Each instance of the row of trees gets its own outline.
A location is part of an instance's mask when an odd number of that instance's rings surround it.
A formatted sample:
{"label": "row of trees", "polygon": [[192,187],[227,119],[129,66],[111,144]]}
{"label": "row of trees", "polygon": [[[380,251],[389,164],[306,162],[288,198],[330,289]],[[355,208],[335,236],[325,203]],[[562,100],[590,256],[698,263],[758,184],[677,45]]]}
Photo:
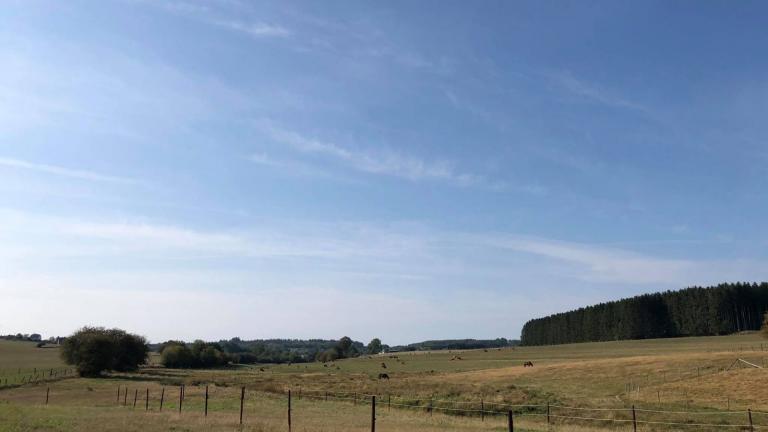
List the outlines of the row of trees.
{"label": "row of trees", "polygon": [[10,334],[11,335],[4,335],[0,336],[0,339],[4,339],[8,340],[19,341],[42,342],[42,336],[36,333],[28,334],[24,334],[18,333],[14,335]]}
{"label": "row of trees", "polygon": [[332,340],[312,339],[308,340],[286,339],[242,340],[238,338],[233,338],[227,341],[223,340],[218,342],[224,352],[230,354],[233,362],[246,364],[253,363],[297,363],[314,361],[323,353],[343,345],[342,351],[346,352],[346,356],[353,356],[366,351],[364,345],[360,342],[354,341],[348,338],[340,340]]}
{"label": "row of trees", "polygon": [[201,340],[197,340],[188,345],[180,341],[171,341],[164,343],[160,350],[161,358],[161,362],[165,367],[172,368],[211,368],[225,365],[232,359],[222,351],[222,347],[217,343],[207,343]]}
{"label": "row of trees", "polygon": [[677,291],[649,294],[591,306],[528,321],[523,327],[521,338],[523,345],[539,345],[581,342],[690,336],[722,335],[747,330],[757,330],[761,328],[764,313],[768,310],[768,283],[726,283],[707,288],[693,287]]}
{"label": "row of trees", "polygon": [[499,348],[513,346],[520,344],[518,340],[511,340],[504,338],[499,338],[495,339],[484,340],[472,339],[458,339],[436,340],[430,340],[402,346],[396,346],[391,348],[396,351],[416,351],[449,350],[475,349],[492,348]]}
{"label": "row of trees", "polygon": [[[326,362],[368,354],[373,355],[390,349],[376,337],[366,346],[345,336],[337,341],[315,340],[307,341],[291,340],[243,341],[237,338],[211,343],[198,340],[188,344],[182,341],[168,341],[154,346],[161,356],[161,363],[167,368],[211,368],[224,366],[231,363],[243,364],[318,361]],[[97,376],[106,371],[128,372],[136,370],[147,361],[150,347],[144,337],[128,333],[119,329],[107,329],[100,327],[84,327],[71,336],[63,340],[61,354],[66,363],[75,366],[82,376]],[[461,340],[428,341],[413,345],[412,349],[452,349],[509,346],[511,341],[502,338],[491,341]]]}
{"label": "row of trees", "polygon": [[161,362],[165,367],[174,368],[207,368],[221,366],[231,363],[245,364],[266,363],[298,363],[312,361],[331,361],[344,358],[356,357],[366,352],[372,354],[380,353],[382,349],[381,341],[377,338],[371,341],[367,348],[363,347],[362,343],[354,341],[346,336],[337,341],[323,341],[319,340],[305,341],[291,340],[245,341],[235,338],[225,341],[209,343],[199,340],[189,344],[179,341],[168,341],[156,347],[161,354]]}
{"label": "row of trees", "polygon": [[360,347],[355,346],[350,338],[345,336],[340,339],[334,346],[318,354],[316,358],[317,361],[326,362],[341,359],[355,357],[359,356],[361,353]]}

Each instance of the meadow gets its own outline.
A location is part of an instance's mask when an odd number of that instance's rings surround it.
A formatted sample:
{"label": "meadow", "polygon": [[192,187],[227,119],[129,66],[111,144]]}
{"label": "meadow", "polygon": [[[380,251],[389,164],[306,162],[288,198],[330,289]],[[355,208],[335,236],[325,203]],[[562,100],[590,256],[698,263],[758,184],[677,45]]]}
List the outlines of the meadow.
{"label": "meadow", "polygon": [[[460,431],[507,430],[507,411],[514,410],[516,431],[560,430],[564,431],[633,430],[631,406],[635,406],[639,430],[737,430],[747,425],[750,408],[756,430],[768,422],[768,375],[765,369],[751,367],[737,359],[762,367],[768,360],[768,343],[755,333],[729,336],[626,341],[480,350],[401,353],[371,356],[326,363],[238,366],[212,370],[172,370],[153,365],[132,374],[118,374],[102,379],[65,378],[0,388],[0,431],[71,430],[228,430],[287,431],[287,391],[291,390],[293,431],[370,431],[372,394],[377,396],[376,429],[380,431]],[[31,344],[0,342],[1,370],[35,367],[62,368],[55,349],[40,349]],[[244,425],[239,425],[240,388],[245,388]],[[178,410],[180,386],[185,385],[182,412]],[[208,417],[204,415],[205,385],[209,392]],[[164,394],[163,411],[159,412],[160,394]],[[386,373],[390,379],[379,379],[379,373]],[[529,360],[535,367],[522,367]],[[549,405],[550,423],[545,417]]]}

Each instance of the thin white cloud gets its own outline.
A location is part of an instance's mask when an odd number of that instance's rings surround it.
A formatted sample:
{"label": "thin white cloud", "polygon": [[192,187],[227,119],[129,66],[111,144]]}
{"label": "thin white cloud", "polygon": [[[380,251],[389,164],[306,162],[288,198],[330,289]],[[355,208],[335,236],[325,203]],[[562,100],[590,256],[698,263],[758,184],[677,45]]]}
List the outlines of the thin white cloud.
{"label": "thin white cloud", "polygon": [[302,258],[343,260],[396,257],[403,253],[417,254],[422,247],[420,240],[395,231],[354,224],[294,224],[266,229],[256,228],[231,231],[209,231],[171,225],[141,222],[86,221],[57,217],[50,217],[22,211],[0,209],[0,258],[7,260],[21,260],[28,262],[50,259],[119,258],[127,260],[152,258],[158,260],[212,258]]}
{"label": "thin white cloud", "polygon": [[536,255],[575,265],[569,272],[586,281],[628,284],[658,284],[684,286],[698,283],[703,284],[727,280],[729,276],[735,280],[748,279],[747,275],[766,274],[759,270],[762,264],[743,261],[718,261],[663,258],[648,256],[631,251],[585,244],[572,243],[541,239],[500,235],[491,239],[484,240],[489,244],[505,249]]}
{"label": "thin white cloud", "polygon": [[293,33],[286,28],[280,25],[257,21],[258,22],[245,22],[234,19],[226,18],[221,18],[223,10],[220,8],[214,8],[202,4],[176,0],[165,0],[160,2],[148,1],[147,4],[154,5],[158,5],[167,11],[175,14],[192,17],[200,20],[208,24],[219,26],[257,38],[282,37],[287,37]]}
{"label": "thin white cloud", "polygon": [[264,153],[255,153],[248,156],[247,159],[252,162],[256,164],[261,165],[272,167],[281,168],[286,167],[287,164],[281,161],[276,160]]}
{"label": "thin white cloud", "polygon": [[[458,275],[522,277],[509,269],[525,267],[530,271],[533,263],[545,272],[558,277],[592,283],[605,283],[625,285],[654,285],[666,288],[715,283],[725,280],[754,280],[768,277],[765,263],[754,260],[709,260],[679,259],[640,254],[632,250],[527,237],[504,233],[489,235],[436,230],[420,224],[361,224],[339,223],[313,224],[271,224],[269,229],[243,229],[229,232],[200,230],[170,225],[162,225],[139,222],[92,222],[40,216],[23,212],[0,210],[0,255],[4,260],[103,257],[119,257],[126,260],[151,258],[156,259],[238,258],[273,259],[300,258],[314,260],[315,271],[320,262],[334,262],[338,264],[337,272],[394,273],[421,276],[454,272]],[[480,257],[490,257],[507,267],[470,266]]]}
{"label": "thin white cloud", "polygon": [[31,162],[18,159],[4,157],[0,157],[0,166],[18,169],[40,172],[53,175],[90,181],[126,184],[138,184],[142,182],[132,178],[113,176],[90,171],[73,169],[52,165]]}
{"label": "thin white cloud", "polygon": [[647,111],[646,107],[640,104],[622,97],[602,87],[577,78],[567,71],[560,71],[546,74],[550,80],[563,89],[572,94],[599,104],[615,107],[631,109],[641,111]]}
{"label": "thin white cloud", "polygon": [[248,23],[231,20],[217,20],[212,22],[217,25],[258,38],[277,37],[289,37],[292,33],[287,29],[279,25],[269,24],[261,22]]}
{"label": "thin white cloud", "polygon": [[263,128],[273,140],[304,153],[311,153],[329,156],[356,170],[373,174],[385,175],[402,178],[414,181],[423,180],[440,180],[463,186],[480,185],[493,186],[485,177],[475,174],[458,172],[449,162],[431,162],[389,150],[375,152],[344,147],[334,143],[326,142],[305,136],[294,131],[282,129],[266,124]]}
{"label": "thin white cloud", "polygon": [[323,169],[319,167],[291,159],[277,159],[263,152],[261,153],[254,153],[245,157],[249,162],[271,170],[273,174],[301,177],[314,178],[320,178],[347,183],[361,183],[359,181],[344,175]]}

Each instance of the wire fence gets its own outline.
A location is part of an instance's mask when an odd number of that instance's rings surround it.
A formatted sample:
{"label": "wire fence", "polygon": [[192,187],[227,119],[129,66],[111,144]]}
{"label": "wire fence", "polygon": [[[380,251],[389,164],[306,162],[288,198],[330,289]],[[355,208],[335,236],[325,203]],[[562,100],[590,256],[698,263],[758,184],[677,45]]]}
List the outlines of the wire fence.
{"label": "wire fence", "polygon": [[76,375],[74,369],[68,367],[54,368],[10,368],[0,369],[0,388],[13,387],[31,383],[37,383],[51,381],[55,381],[64,378],[72,377]]}
{"label": "wire fence", "polygon": [[[149,387],[119,385],[102,406],[114,405],[129,407],[136,410],[176,412],[180,415],[196,411],[207,418],[209,411],[209,403],[216,399],[216,412],[223,413],[234,411],[239,401],[239,425],[244,424],[244,406],[247,399],[251,403],[258,401],[254,394],[261,394],[277,400],[284,399],[288,432],[292,427],[292,418],[296,413],[296,399],[320,404],[327,403],[343,403],[370,407],[371,430],[375,432],[378,410],[404,410],[417,411],[431,417],[434,413],[475,418],[479,423],[489,418],[506,418],[507,430],[514,432],[514,419],[526,419],[549,429],[572,425],[599,427],[623,425],[637,432],[639,426],[644,430],[658,430],[681,429],[742,430],[747,431],[768,430],[768,411],[748,410],[666,410],[633,406],[615,407],[593,407],[556,404],[516,404],[504,402],[480,400],[455,400],[424,397],[417,398],[394,395],[379,395],[360,392],[341,392],[299,389],[282,392],[246,391],[246,387],[215,387],[209,392],[209,385],[192,386],[189,396],[187,385],[154,387],[151,396]],[[51,384],[45,387],[44,399],[47,406],[51,400]],[[66,397],[63,393],[55,397]]]}
{"label": "wire fence", "polygon": [[[361,393],[339,393],[315,390],[298,393],[312,399],[326,401],[333,400],[350,401],[354,404],[371,404],[378,402],[382,407],[404,409],[421,410],[428,414],[439,412],[456,415],[485,417],[490,416],[505,416],[509,418],[510,431],[513,430],[513,417],[535,417],[543,419],[549,427],[559,422],[631,424],[636,432],[638,425],[653,426],[697,428],[734,428],[752,431],[762,429],[768,430],[768,424],[755,422],[755,416],[768,416],[768,412],[751,410],[739,411],[689,411],[636,408],[636,406],[611,408],[607,407],[584,407],[549,404],[515,404],[487,401],[459,401],[429,398],[411,399],[389,395],[383,396]],[[718,423],[695,420],[700,416],[711,418],[713,416],[730,417],[734,420],[722,420]],[[640,418],[641,414],[647,417],[656,416],[686,416],[687,418],[672,420],[648,418]],[[598,416],[588,413],[604,413],[611,416]]]}

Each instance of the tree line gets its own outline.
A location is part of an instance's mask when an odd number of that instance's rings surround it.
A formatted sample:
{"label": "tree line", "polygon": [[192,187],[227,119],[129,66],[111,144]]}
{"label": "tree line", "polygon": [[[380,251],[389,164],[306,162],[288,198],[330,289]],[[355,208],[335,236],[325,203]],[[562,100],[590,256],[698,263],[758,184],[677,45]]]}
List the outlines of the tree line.
{"label": "tree line", "polygon": [[763,316],[768,308],[768,282],[756,283],[741,283],[725,283],[712,287],[692,287],[677,291],[669,291],[638,296],[599,304],[528,321],[524,326],[521,335],[522,345],[544,345],[582,342],[693,336],[723,335],[748,330],[760,330],[763,320]]}
{"label": "tree line", "polygon": [[[312,340],[278,339],[244,341],[238,338],[216,342],[207,342],[199,340],[189,343],[183,341],[171,340],[158,344],[150,345],[144,337],[126,332],[120,329],[108,329],[101,327],[83,327],[67,338],[61,338],[61,356],[66,363],[76,367],[80,375],[95,377],[111,371],[122,372],[136,371],[147,362],[150,350],[160,353],[160,362],[167,368],[191,369],[224,367],[235,364],[324,362],[367,355],[375,355],[392,349],[378,338],[374,338],[366,345],[345,336],[337,340]],[[464,349],[512,346],[516,341],[499,338],[494,340],[480,340],[468,339],[427,341],[399,347],[406,351],[415,350]]]}
{"label": "tree line", "polygon": [[394,351],[423,351],[446,350],[480,349],[487,348],[500,348],[518,345],[520,340],[511,340],[504,338],[497,338],[495,339],[457,339],[435,340],[430,340],[404,345],[394,346],[388,349]]}
{"label": "tree line", "polygon": [[363,344],[345,336],[338,340],[312,340],[308,341],[275,339],[266,341],[243,341],[238,338],[233,338],[227,341],[209,342],[197,340],[189,344],[181,341],[168,341],[158,345],[156,349],[161,355],[161,363],[167,368],[207,368],[223,366],[229,364],[301,363],[313,361],[331,361],[344,358],[356,357],[365,353],[377,354],[376,347],[381,342],[376,338],[365,348]]}

